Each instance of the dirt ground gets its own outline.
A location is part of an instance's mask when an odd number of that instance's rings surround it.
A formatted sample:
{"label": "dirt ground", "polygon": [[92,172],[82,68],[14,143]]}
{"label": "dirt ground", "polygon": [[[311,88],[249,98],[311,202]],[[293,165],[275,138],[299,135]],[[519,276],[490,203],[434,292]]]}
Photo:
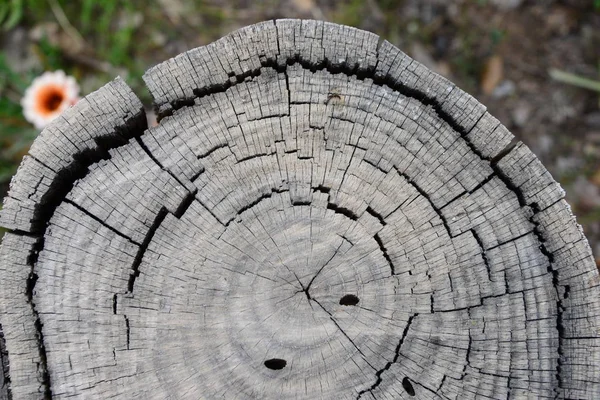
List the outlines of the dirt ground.
{"label": "dirt ground", "polygon": [[[553,79],[548,71],[556,69],[600,81],[600,0],[456,0],[355,0],[340,2],[328,0],[246,1],[214,1],[154,0],[146,2],[112,0],[98,3],[83,1],[89,8],[64,1],[54,1],[64,12],[67,22],[61,19],[55,8],[49,9],[38,0],[25,0],[29,7],[16,25],[0,35],[0,54],[10,71],[25,79],[45,69],[63,69],[77,77],[85,94],[118,74],[123,75],[151,109],[150,100],[140,80],[141,74],[150,66],[190,48],[206,44],[241,26],[272,18],[313,18],[348,24],[377,33],[475,96],[520,139],[525,142],[566,190],[567,198],[584,229],[600,266],[600,93]],[[34,134],[20,116],[5,113],[0,116],[0,139],[2,143],[0,179],[4,196],[9,178]],[[0,77],[0,95],[13,102],[18,101],[18,90],[5,83],[8,76]],[[77,34],[81,36],[85,47],[78,42]],[[112,36],[106,37],[107,27]]]}

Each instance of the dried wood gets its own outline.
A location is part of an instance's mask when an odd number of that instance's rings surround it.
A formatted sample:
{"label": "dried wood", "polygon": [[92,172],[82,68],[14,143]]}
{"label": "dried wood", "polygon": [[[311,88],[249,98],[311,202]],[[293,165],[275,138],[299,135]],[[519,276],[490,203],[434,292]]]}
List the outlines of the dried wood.
{"label": "dried wood", "polygon": [[0,399],[54,398],[233,399],[351,399],[600,398],[600,282],[590,248],[559,187],[536,157],[475,99],[374,34],[349,27],[316,21],[276,20],[243,28],[207,46],[191,50],[148,70],[144,77],[161,117],[158,127],[146,127],[141,103],[120,79],[83,99],[40,134],[14,178],[0,217],[0,224],[9,229],[0,248],[0,324]]}

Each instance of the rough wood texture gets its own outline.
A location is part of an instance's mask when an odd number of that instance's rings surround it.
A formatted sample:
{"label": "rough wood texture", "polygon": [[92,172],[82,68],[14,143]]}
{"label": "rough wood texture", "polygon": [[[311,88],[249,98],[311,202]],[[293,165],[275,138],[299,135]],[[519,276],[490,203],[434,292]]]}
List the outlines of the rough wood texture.
{"label": "rough wood texture", "polygon": [[563,198],[565,194],[537,159],[473,98],[373,34],[348,27],[315,21],[278,20],[247,27],[207,46],[190,51],[150,69],[144,77],[162,118],[158,126],[146,129],[141,104],[121,80],[114,81],[77,104],[41,134],[13,180],[0,220],[7,229],[0,252],[0,350],[3,369],[0,398],[287,399],[339,399],[600,398],[600,280],[587,242]]}

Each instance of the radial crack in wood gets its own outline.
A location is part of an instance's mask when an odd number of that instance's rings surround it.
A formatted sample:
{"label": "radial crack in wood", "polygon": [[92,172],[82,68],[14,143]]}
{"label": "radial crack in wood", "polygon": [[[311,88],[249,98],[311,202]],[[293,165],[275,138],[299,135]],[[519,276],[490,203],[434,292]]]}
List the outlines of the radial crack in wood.
{"label": "radial crack in wood", "polygon": [[0,223],[9,230],[0,247],[0,398],[243,398],[248,399],[599,398],[600,281],[590,249],[564,198],[564,192],[529,149],[513,137],[478,101],[375,35],[353,28],[318,21],[276,20],[241,29],[212,44],[188,51],[149,70],[144,77],[161,117],[158,126],[147,128],[141,103],[120,79],[83,99],[40,134],[12,182],[0,216]]}

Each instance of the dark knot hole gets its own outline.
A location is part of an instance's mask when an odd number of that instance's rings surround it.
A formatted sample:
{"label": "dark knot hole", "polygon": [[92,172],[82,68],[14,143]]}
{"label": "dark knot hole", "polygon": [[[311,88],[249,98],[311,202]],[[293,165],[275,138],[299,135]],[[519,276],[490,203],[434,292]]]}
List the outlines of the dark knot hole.
{"label": "dark knot hole", "polygon": [[265,368],[266,367],[273,370],[280,370],[284,368],[287,364],[287,361],[282,359],[274,358],[264,361]]}
{"label": "dark knot hole", "polygon": [[341,298],[339,303],[340,305],[349,306],[354,306],[358,304],[360,300],[357,296],[351,294],[347,294]]}
{"label": "dark knot hole", "polygon": [[404,377],[402,381],[402,385],[408,395],[413,396],[415,396],[415,391],[410,380],[406,377]]}

